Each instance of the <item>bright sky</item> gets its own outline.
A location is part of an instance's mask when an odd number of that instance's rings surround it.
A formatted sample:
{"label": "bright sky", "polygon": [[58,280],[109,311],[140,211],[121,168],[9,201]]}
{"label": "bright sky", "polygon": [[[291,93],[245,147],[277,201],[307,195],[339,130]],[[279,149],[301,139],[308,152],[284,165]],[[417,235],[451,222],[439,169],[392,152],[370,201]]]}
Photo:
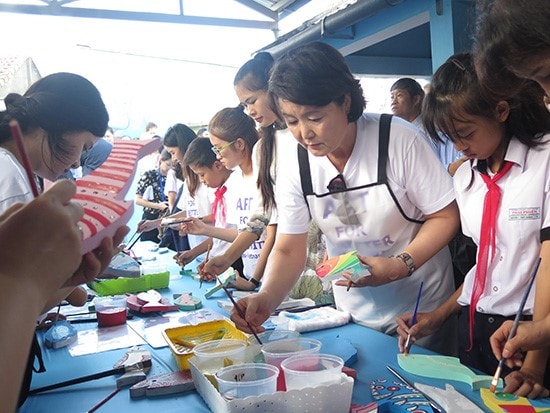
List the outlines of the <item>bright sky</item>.
{"label": "bright sky", "polygon": [[[139,136],[148,120],[157,123],[161,134],[174,123],[185,123],[191,126],[206,124],[213,114],[224,107],[238,104],[233,89],[233,78],[238,68],[251,57],[252,53],[275,40],[274,34],[268,30],[107,20],[57,17],[0,13],[0,25],[7,40],[2,42],[2,55],[9,56],[18,55],[32,57],[42,76],[55,72],[66,71],[78,73],[88,78],[99,88],[110,112],[111,126],[119,130],[126,130],[134,137]],[[256,19],[266,18],[231,0],[184,0],[185,15],[204,14],[204,7],[222,16]],[[367,109],[377,111],[386,104],[385,97],[380,101],[378,88],[385,94],[394,79],[387,79],[381,83],[372,83],[364,88],[370,103]],[[314,0],[303,10],[302,19],[309,19],[340,0]],[[148,11],[162,12],[178,3],[173,0],[147,0]],[[283,32],[292,29],[302,21],[298,15],[279,24]],[[99,7],[102,1],[106,9],[111,0],[85,0],[77,3],[84,7]],[[116,0],[133,6],[137,11],[144,0]],[[35,5],[37,1],[22,0]],[[153,5],[159,9],[150,10]]]}

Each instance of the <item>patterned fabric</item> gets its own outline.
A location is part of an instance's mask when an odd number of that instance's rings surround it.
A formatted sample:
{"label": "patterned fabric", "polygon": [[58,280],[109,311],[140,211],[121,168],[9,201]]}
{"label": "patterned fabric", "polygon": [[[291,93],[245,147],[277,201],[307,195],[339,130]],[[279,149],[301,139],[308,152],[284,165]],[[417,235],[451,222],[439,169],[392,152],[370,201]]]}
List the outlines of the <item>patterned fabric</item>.
{"label": "patterned fabric", "polygon": [[[143,196],[146,200],[157,203],[165,201],[164,188],[166,178],[160,175],[159,170],[155,169],[156,170],[149,170],[144,172],[139,181],[137,187],[136,194]],[[158,209],[143,207],[144,214],[158,216],[160,211]]]}

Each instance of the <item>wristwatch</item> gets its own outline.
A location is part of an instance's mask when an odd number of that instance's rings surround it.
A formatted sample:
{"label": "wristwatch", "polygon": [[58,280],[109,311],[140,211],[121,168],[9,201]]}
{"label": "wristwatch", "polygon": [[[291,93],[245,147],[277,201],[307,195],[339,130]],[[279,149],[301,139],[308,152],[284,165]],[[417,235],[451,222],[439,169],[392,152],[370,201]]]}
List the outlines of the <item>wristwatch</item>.
{"label": "wristwatch", "polygon": [[394,257],[400,260],[406,265],[408,270],[407,277],[411,275],[416,269],[414,261],[410,254],[407,253],[407,252],[403,252]]}
{"label": "wristwatch", "polygon": [[260,283],[260,282],[252,277],[251,277],[248,281],[252,283],[256,288],[259,287]]}

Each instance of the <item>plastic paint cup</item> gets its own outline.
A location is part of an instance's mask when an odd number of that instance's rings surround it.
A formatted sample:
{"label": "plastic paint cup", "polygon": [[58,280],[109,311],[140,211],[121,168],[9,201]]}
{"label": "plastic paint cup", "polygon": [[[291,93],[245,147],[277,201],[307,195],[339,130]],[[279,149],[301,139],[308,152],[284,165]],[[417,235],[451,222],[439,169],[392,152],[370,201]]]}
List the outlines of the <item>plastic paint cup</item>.
{"label": "plastic paint cup", "polygon": [[218,388],[221,395],[228,400],[244,398],[250,396],[257,396],[276,392],[276,384],[279,371],[278,367],[263,363],[244,363],[223,368],[216,372],[215,376],[218,383]]}
{"label": "plastic paint cup", "polygon": [[344,363],[342,358],[328,354],[308,354],[289,357],[282,362],[281,367],[284,375],[287,390],[301,389],[307,387],[315,387],[323,385],[330,385],[339,383],[341,380],[341,373]]}
{"label": "plastic paint cup", "polygon": [[292,356],[319,353],[321,342],[318,340],[302,337],[298,337],[274,341],[266,344],[262,346],[261,351],[263,353],[266,363],[276,366],[280,369],[277,382],[277,391],[285,391],[286,387],[284,374],[280,368],[282,362],[286,359]]}
{"label": "plastic paint cup", "polygon": [[99,297],[94,300],[94,304],[96,312],[99,327],[107,327],[125,324],[127,319],[126,296],[118,295],[120,296]]}
{"label": "plastic paint cup", "polygon": [[[300,336],[300,332],[289,330],[269,330],[258,334],[258,336],[264,345],[271,342],[291,338],[296,338]],[[248,339],[248,345],[257,345],[257,340],[252,334]]]}
{"label": "plastic paint cup", "polygon": [[233,339],[219,339],[217,340],[213,340],[196,345],[193,349],[193,351],[196,357],[203,362],[210,362],[211,366],[219,368],[224,366],[225,363],[230,362],[233,364],[244,363],[245,350],[247,346],[247,342],[243,340]]}

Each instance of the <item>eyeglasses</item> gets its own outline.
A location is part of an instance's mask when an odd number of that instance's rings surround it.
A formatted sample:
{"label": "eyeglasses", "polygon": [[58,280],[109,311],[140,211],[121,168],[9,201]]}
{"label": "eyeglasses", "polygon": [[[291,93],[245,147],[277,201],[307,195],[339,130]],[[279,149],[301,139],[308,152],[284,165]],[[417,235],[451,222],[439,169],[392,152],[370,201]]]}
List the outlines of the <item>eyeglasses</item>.
{"label": "eyeglasses", "polygon": [[217,156],[221,156],[221,153],[230,146],[238,140],[236,139],[234,140],[229,142],[225,144],[220,147],[212,146],[211,149],[215,154]]}
{"label": "eyeglasses", "polygon": [[347,188],[344,178],[342,174],[339,174],[331,180],[327,186],[327,188],[330,193],[337,192],[345,191]]}

